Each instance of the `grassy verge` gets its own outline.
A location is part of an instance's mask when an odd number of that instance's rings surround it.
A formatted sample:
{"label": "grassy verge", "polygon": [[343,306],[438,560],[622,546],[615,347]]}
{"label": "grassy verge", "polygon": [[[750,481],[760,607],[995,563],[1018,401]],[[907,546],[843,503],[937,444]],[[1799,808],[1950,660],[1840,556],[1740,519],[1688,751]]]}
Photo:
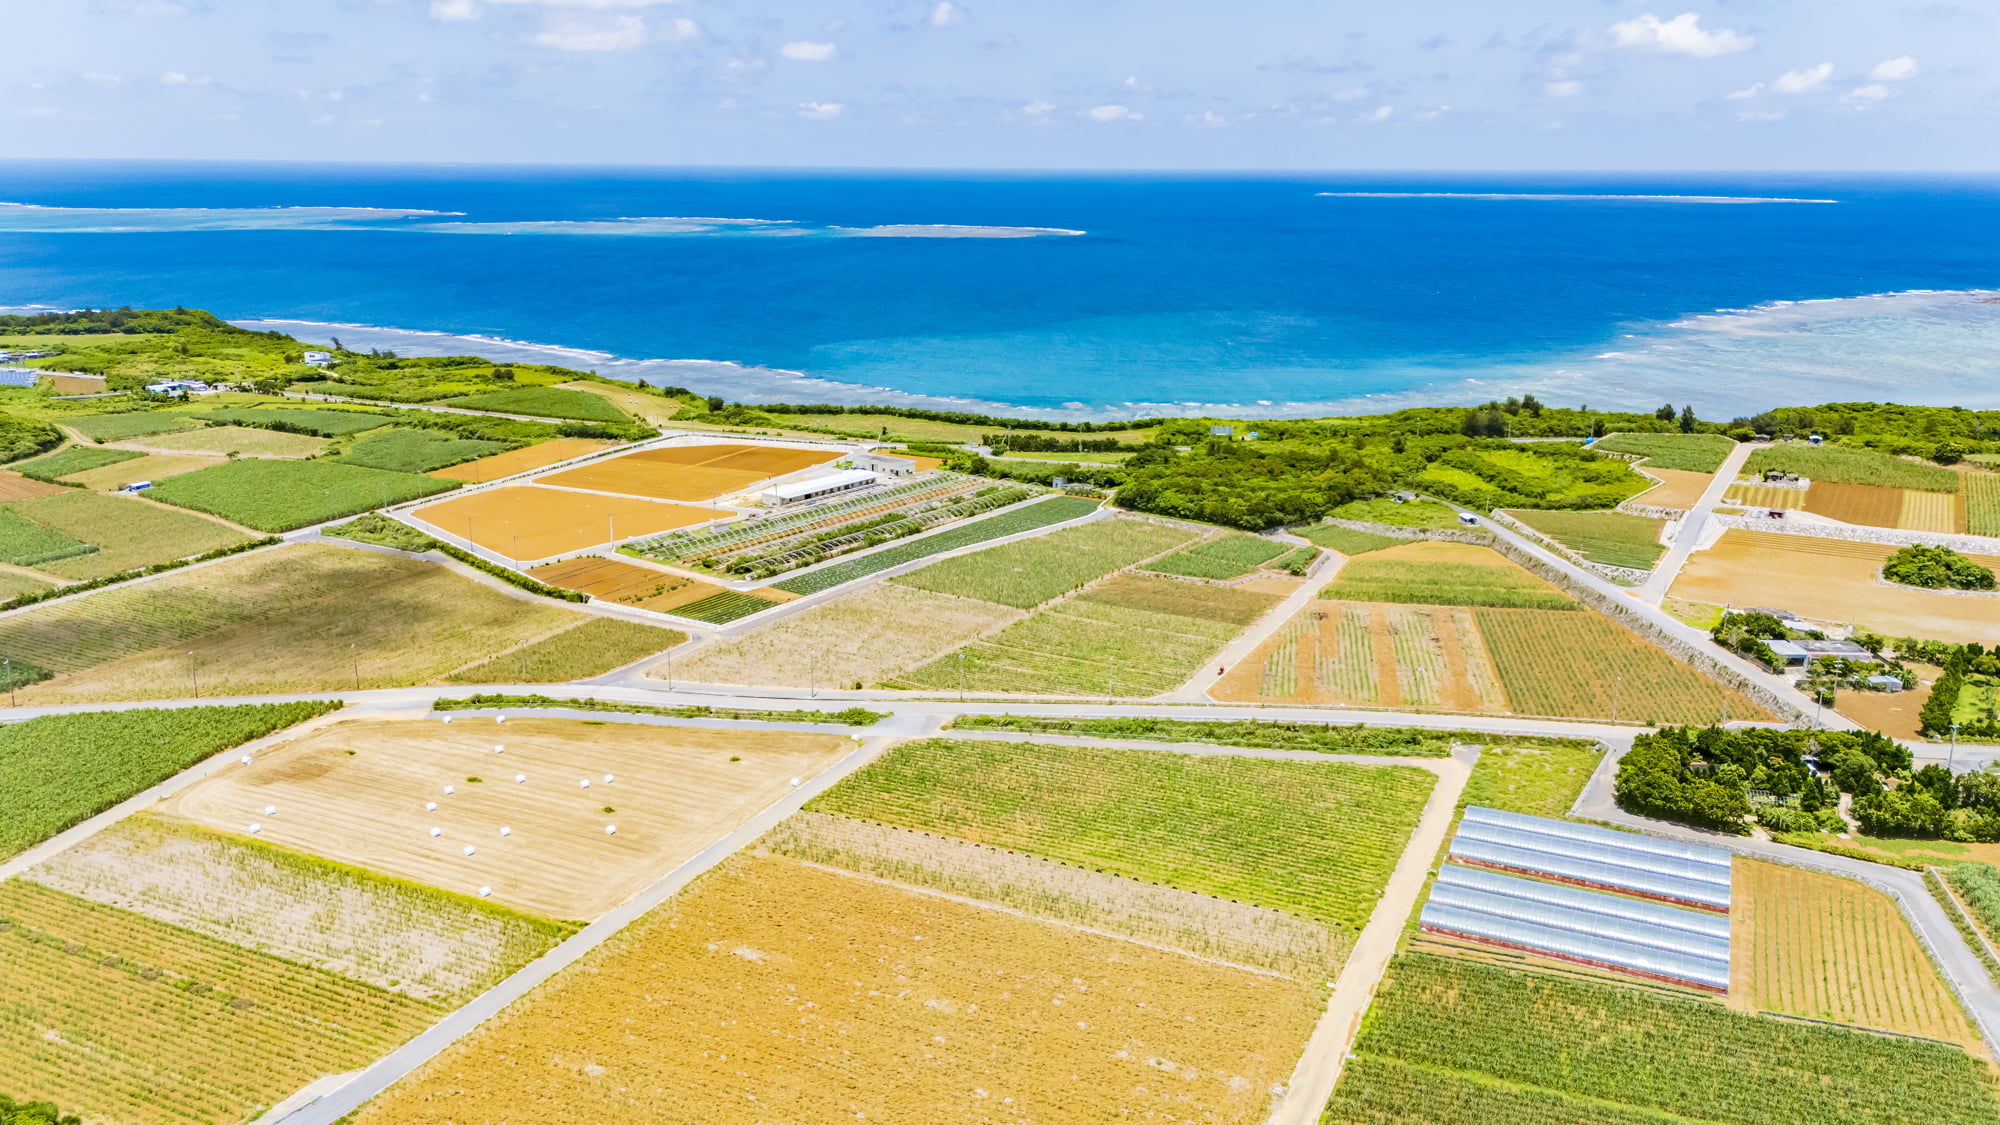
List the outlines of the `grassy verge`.
{"label": "grassy verge", "polygon": [[816,710],[753,710],[700,706],[662,707],[589,698],[574,699],[536,695],[479,694],[466,697],[435,700],[432,705],[435,711],[486,710],[509,708],[553,708],[653,715],[677,718],[702,718],[772,722],[813,723],[858,726],[870,726],[887,717],[887,713],[875,712],[857,706],[836,712]]}
{"label": "grassy verge", "polygon": [[1453,740],[1435,731],[1304,722],[1179,720],[1151,718],[1058,718],[1054,717],[977,714],[959,716],[950,725],[955,730],[1001,730],[1168,742],[1199,742],[1264,749],[1297,750],[1336,754],[1370,754],[1392,756],[1447,757]]}

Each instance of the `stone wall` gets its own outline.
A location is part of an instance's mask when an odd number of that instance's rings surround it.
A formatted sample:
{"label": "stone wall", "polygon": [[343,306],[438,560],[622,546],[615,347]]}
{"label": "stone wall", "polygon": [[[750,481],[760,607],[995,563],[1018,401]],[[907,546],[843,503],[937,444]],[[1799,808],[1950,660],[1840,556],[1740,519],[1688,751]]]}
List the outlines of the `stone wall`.
{"label": "stone wall", "polygon": [[1862,542],[1894,546],[1943,546],[1965,553],[2000,556],[2000,539],[1990,537],[1905,530],[1842,524],[1820,523],[1789,518],[1777,520],[1773,519],[1715,515],[1710,518],[1723,527]]}
{"label": "stone wall", "polygon": [[1621,586],[1636,586],[1646,582],[1652,571],[1595,563],[1502,510],[1496,510],[1491,514],[1494,519],[1535,541],[1545,548],[1561,556],[1572,564]]}

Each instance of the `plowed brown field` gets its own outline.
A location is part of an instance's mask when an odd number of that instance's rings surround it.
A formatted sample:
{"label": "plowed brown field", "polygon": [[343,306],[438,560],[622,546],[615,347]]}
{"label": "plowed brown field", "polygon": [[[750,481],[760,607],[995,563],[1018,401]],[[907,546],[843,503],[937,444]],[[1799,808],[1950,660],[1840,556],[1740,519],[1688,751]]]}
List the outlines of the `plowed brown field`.
{"label": "plowed brown field", "polygon": [[520,718],[502,724],[466,715],[458,721],[350,721],[323,729],[200,782],[161,806],[166,814],[241,834],[254,822],[269,842],[469,895],[488,885],[495,900],[559,919],[590,919],[621,903],[790,790],[790,779],[810,777],[845,754],[849,743],[836,736]]}
{"label": "plowed brown field", "polygon": [[1663,485],[1632,499],[1636,504],[1684,510],[1692,508],[1712,481],[1712,474],[1642,466],[1644,474],[1662,479]]}
{"label": "plowed brown field", "polygon": [[1264,1121],[1274,1084],[1286,1080],[1315,1015],[1313,995],[1295,984],[1105,937],[806,866],[790,859],[745,857],[731,861],[473,1035],[409,1076],[358,1115],[358,1125],[531,1121],[544,1125],[647,1121],[742,1125],[788,1122],[1199,1122],[1223,1125]]}
{"label": "plowed brown field", "polygon": [[61,486],[32,479],[15,472],[0,471],[0,502],[26,499],[68,491]]}
{"label": "plowed brown field", "polygon": [[539,484],[670,500],[693,501],[709,500],[750,486],[758,482],[842,457],[839,451],[724,444],[677,446],[644,450],[536,479]]}
{"label": "plowed brown field", "polygon": [[613,442],[574,438],[560,438],[434,471],[428,475],[439,478],[475,483],[482,483],[549,465],[613,446]]}
{"label": "plowed brown field", "polygon": [[656,533],[720,518],[725,512],[616,496],[598,496],[528,485],[507,485],[416,509],[412,515],[446,533],[466,538],[509,559],[536,560],[610,542]]}
{"label": "plowed brown field", "polygon": [[1874,486],[1815,482],[1805,495],[1804,510],[1851,524],[1891,528],[1898,527],[1904,504],[1904,490]]}
{"label": "plowed brown field", "polygon": [[726,591],[725,587],[685,576],[600,556],[585,556],[537,568],[529,575],[548,584],[590,594],[595,597],[657,611],[667,611]]}

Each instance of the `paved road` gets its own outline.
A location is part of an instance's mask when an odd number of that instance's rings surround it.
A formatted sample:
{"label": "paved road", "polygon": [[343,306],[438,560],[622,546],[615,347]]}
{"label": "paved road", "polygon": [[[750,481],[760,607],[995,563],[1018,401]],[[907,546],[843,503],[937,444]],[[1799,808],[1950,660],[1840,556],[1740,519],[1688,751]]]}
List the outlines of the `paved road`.
{"label": "paved road", "polygon": [[1640,601],[1659,606],[1688,557],[1698,546],[1708,518],[1741,471],[1743,464],[1757,447],[1749,443],[1736,443],[1698,501],[1682,521],[1674,542],[1655,568],[1650,578],[1638,588]]}

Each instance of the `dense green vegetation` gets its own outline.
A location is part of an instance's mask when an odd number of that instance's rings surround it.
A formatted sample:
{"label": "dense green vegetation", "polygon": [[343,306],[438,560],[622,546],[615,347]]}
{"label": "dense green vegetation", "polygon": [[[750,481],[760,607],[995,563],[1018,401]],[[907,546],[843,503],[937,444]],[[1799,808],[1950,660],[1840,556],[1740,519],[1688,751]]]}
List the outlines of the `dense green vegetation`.
{"label": "dense green vegetation", "polygon": [[1079,866],[1283,910],[1355,933],[1365,924],[1434,783],[1433,775],[1416,768],[1197,756],[1155,751],[932,739],[899,745],[806,807],[1023,851]]}
{"label": "dense green vegetation", "polygon": [[1150,718],[1073,718],[980,714],[958,716],[950,725],[956,730],[1002,730],[1165,742],[1196,742],[1266,749],[1293,750],[1340,754],[1374,754],[1409,757],[1447,757],[1453,740],[1433,730],[1260,720],[1209,721]]}
{"label": "dense green vegetation", "polygon": [[0,857],[12,855],[105,809],[218,752],[339,708],[338,700],[238,706],[131,710],[54,715],[0,727]]}
{"label": "dense green vegetation", "polygon": [[358,439],[339,459],[341,463],[405,473],[424,473],[499,453],[509,448],[505,443],[457,437],[443,431],[410,429],[398,427],[373,433]]}
{"label": "dense green vegetation", "polygon": [[773,607],[778,603],[752,594],[726,590],[677,607],[669,611],[678,616],[718,624],[724,624]]}
{"label": "dense green vegetation", "polygon": [[[1963,646],[1936,646],[1942,650],[1910,658],[1929,659],[1944,666],[1944,672],[1933,682],[1931,694],[1918,714],[1921,733],[1940,738],[1951,736],[1980,741],[2000,740],[2000,715],[1991,707],[1980,708],[1975,701],[1981,695],[1992,697],[1992,685],[2000,676],[2000,647],[1991,653],[1977,643]],[[1898,640],[1898,652],[1909,655]]]}
{"label": "dense green vegetation", "polygon": [[1474,805],[1552,818],[1566,816],[1603,757],[1605,746],[1590,740],[1532,736],[1498,736],[1467,733],[1456,736],[1464,742],[1486,742],[1460,799],[1460,807]]}
{"label": "dense green vegetation", "polygon": [[1411,541],[1403,539],[1350,529],[1332,524],[1318,524],[1308,527],[1295,529],[1296,533],[1318,546],[1334,550],[1350,557],[1399,545]]}
{"label": "dense green vegetation", "polygon": [[1151,572],[1221,580],[1233,579],[1252,573],[1288,552],[1287,546],[1279,541],[1244,534],[1233,534],[1197,543],[1152,562],[1144,568]]}
{"label": "dense green vegetation", "polygon": [[77,540],[33,521],[9,509],[0,508],[0,558],[16,566],[32,567],[42,563],[90,553],[97,549],[91,544]]}
{"label": "dense green vegetation", "polygon": [[592,377],[576,371],[549,365],[498,363],[474,356],[402,357],[392,352],[360,353],[339,349],[337,339],[333,372],[314,372],[310,382],[301,381],[298,390],[385,402],[424,403],[499,390],[543,386]]}
{"label": "dense green vegetation", "polygon": [[78,488],[8,504],[8,510],[76,540],[93,545],[94,551],[53,558],[39,568],[70,579],[92,579],[200,554],[244,541],[243,534],[216,521],[163,505]]}
{"label": "dense green vegetation", "polygon": [[1110,573],[1187,542],[1194,533],[1149,522],[1123,519],[1099,521],[944,560],[894,580],[899,584],[940,593],[989,601],[1028,610]]}
{"label": "dense green vegetation", "polygon": [[392,418],[378,412],[335,408],[225,407],[204,411],[194,416],[211,422],[327,437],[337,437],[379,428],[390,423]]}
{"label": "dense green vegetation", "polygon": [[1569,509],[1608,508],[1651,485],[1632,470],[1625,461],[1604,457],[1591,450],[1565,443],[1547,443],[1524,447],[1497,442],[1448,451],[1414,477],[1414,483],[1427,492],[1468,507],[1486,509],[1505,507]]}
{"label": "dense green vegetation", "polygon": [[34,456],[60,445],[64,439],[60,431],[46,422],[0,412],[0,462],[11,462]]}
{"label": "dense green vegetation", "polygon": [[116,309],[84,310],[0,316],[0,330],[12,335],[171,334],[186,328],[229,329],[229,325],[211,313],[177,307],[172,310],[135,310],[127,306]]}
{"label": "dense green vegetation", "polygon": [[945,530],[874,551],[869,554],[773,584],[776,589],[804,595],[814,593],[871,574],[937,554],[1081,518],[1098,509],[1098,501],[1075,497],[1058,496],[997,516],[957,525]]}
{"label": "dense green vegetation", "polygon": [[84,1125],[83,1119],[78,1115],[62,1113],[56,1105],[50,1102],[17,1100],[0,1092],[0,1125]]}
{"label": "dense green vegetation", "polygon": [[1995,573],[1949,548],[1916,545],[1901,548],[1884,561],[1883,578],[1905,585],[1933,589],[1992,590],[1996,587]]}
{"label": "dense green vegetation", "polygon": [[346,523],[324,529],[323,534],[412,552],[422,552],[438,547],[437,541],[406,524],[376,512],[370,512]]}
{"label": "dense green vegetation", "polygon": [[[1554,1122],[1660,1122],[1659,1112],[1728,1125],[1884,1125],[1895,1122],[1958,1125],[1992,1122],[2000,1108],[1980,1064],[1953,1045],[1742,1014],[1717,1003],[1652,995],[1635,990],[1414,953],[1397,957],[1354,1046],[1363,1088],[1337,1088],[1328,1119],[1343,1125],[1398,1121],[1369,1113],[1369,1082],[1393,1081],[1416,1097],[1440,1096],[1436,1117],[1425,1100],[1412,1120],[1451,1125],[1541,1125]],[[1579,1098],[1612,1103],[1600,1109]]]}
{"label": "dense green vegetation", "polygon": [[1676,434],[1615,434],[1593,444],[1595,448],[1603,451],[1645,456],[1650,467],[1706,473],[1713,473],[1718,469],[1736,443],[1726,436],[1715,434]]}
{"label": "dense green vegetation", "polygon": [[1365,558],[1352,559],[1322,593],[1322,597],[1353,601],[1567,610],[1577,608],[1576,603],[1541,580],[1512,564],[1474,564],[1402,559],[1389,560]]}
{"label": "dense green vegetation", "polygon": [[263,531],[285,531],[456,488],[454,483],[424,476],[390,472],[323,460],[240,459],[168,478],[147,493],[154,499],[212,514]]}
{"label": "dense green vegetation", "polygon": [[1863,485],[1950,493],[1961,491],[1960,473],[1950,469],[1909,461],[1877,451],[1836,446],[1779,445],[1760,448],[1751,454],[1744,469],[1751,474],[1773,471],[1798,475],[1816,482]]}
{"label": "dense green vegetation", "polygon": [[129,440],[134,438],[185,431],[201,425],[192,417],[182,412],[157,409],[135,409],[62,419],[63,424],[97,443]]}
{"label": "dense green vegetation", "polygon": [[54,481],[62,477],[146,456],[138,451],[92,446],[70,446],[49,455],[18,463],[12,467],[25,476],[44,481]]}
{"label": "dense green vegetation", "polygon": [[509,709],[514,708],[543,709],[552,708],[652,715],[679,718],[706,718],[762,722],[817,723],[856,726],[871,726],[888,717],[888,713],[874,712],[858,706],[835,712],[815,710],[752,710],[703,706],[661,707],[590,698],[578,699],[532,695],[480,694],[462,698],[434,700],[432,707],[437,711]]}
{"label": "dense green vegetation", "polygon": [[1591,561],[1606,565],[1644,570],[1651,569],[1665,549],[1659,542],[1661,520],[1615,512],[1590,512],[1518,510],[1511,513],[1519,521]]}
{"label": "dense green vegetation", "polygon": [[1914,456],[1949,464],[1974,454],[2000,452],[2000,411],[1867,403],[1837,403],[1808,407],[1784,407],[1732,422],[1732,426],[1780,437],[1804,437],[1816,433],[1841,446],[1871,449],[1898,456]]}
{"label": "dense green vegetation", "polygon": [[1393,499],[1376,497],[1344,504],[1328,512],[1328,518],[1377,523],[1394,526],[1430,529],[1458,527],[1458,511],[1447,504],[1427,498],[1420,498],[1399,502]]}
{"label": "dense green vegetation", "polygon": [[80,314],[79,319],[38,327],[0,325],[0,331],[49,334],[52,357],[27,361],[31,367],[104,376],[110,391],[134,391],[163,379],[199,380],[213,385],[233,384],[273,391],[313,371],[302,363],[306,345],[278,332],[256,332],[238,328],[200,310],[170,310],[121,310]]}
{"label": "dense green vegetation", "polygon": [[1947,870],[1946,878],[1952,889],[1962,901],[1991,940],[2000,940],[2000,868],[1990,864],[1973,862],[1956,864]]}
{"label": "dense green vegetation", "polygon": [[626,415],[604,397],[587,392],[555,387],[519,387],[448,399],[441,404],[460,408],[583,421],[618,423],[629,421]]}

